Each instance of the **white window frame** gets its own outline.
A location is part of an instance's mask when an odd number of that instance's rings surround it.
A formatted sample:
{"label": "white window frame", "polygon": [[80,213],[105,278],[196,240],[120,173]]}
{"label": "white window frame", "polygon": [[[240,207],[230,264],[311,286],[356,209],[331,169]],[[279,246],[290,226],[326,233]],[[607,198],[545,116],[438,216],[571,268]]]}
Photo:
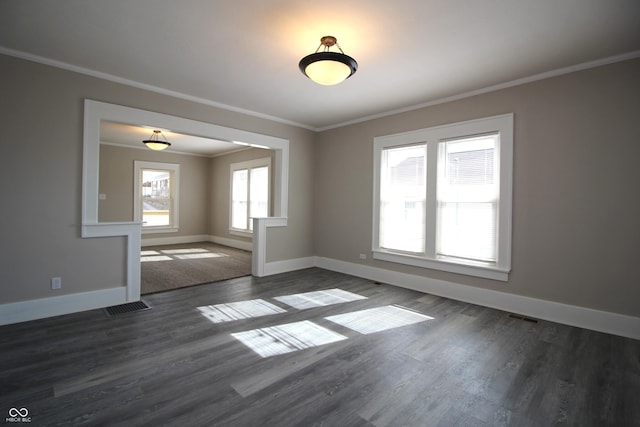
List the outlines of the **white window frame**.
{"label": "white window frame", "polygon": [[[372,252],[375,259],[408,265],[503,281],[507,281],[511,266],[513,162],[513,113],[467,121],[374,138],[374,163]],[[497,262],[481,262],[456,258],[436,256],[437,223],[437,207],[438,151],[439,144],[443,141],[470,136],[499,132],[500,137],[498,146],[499,172],[500,173],[497,234]],[[427,164],[425,254],[414,254],[381,248],[379,243],[380,217],[380,187],[382,151],[385,149],[416,144],[427,144]]]}
{"label": "white window frame", "polygon": [[[253,230],[249,229],[242,229],[232,227],[233,211],[233,175],[235,171],[245,169],[249,171],[256,168],[267,167],[268,169],[268,203],[267,212],[271,212],[271,157],[257,159],[230,164],[229,187],[229,233],[233,235],[238,235],[247,237],[251,237],[253,234]],[[249,190],[247,196],[247,204],[249,207],[251,203]],[[250,187],[250,177],[247,182],[248,187]],[[251,222],[251,217],[249,217],[249,222]],[[250,171],[248,175],[250,176]]]}
{"label": "white window frame", "polygon": [[141,173],[143,169],[164,170],[169,170],[172,174],[172,201],[170,217],[172,222],[167,226],[142,226],[142,234],[179,232],[179,199],[180,177],[180,165],[178,164],[142,161],[134,161],[134,221],[138,222],[142,222],[141,186]]}

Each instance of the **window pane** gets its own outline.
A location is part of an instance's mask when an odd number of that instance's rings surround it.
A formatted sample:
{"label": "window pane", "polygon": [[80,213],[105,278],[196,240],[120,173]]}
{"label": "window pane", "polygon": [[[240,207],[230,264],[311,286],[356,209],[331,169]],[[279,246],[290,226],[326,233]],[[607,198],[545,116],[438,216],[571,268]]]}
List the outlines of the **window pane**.
{"label": "window pane", "polygon": [[457,257],[483,261],[495,261],[497,256],[496,252],[498,191],[498,186],[496,148],[498,135],[465,138],[441,143],[439,148],[438,217],[438,255]]}
{"label": "window pane", "polygon": [[496,223],[495,206],[491,203],[440,203],[440,246],[437,254],[485,261],[494,261],[496,256],[495,251]]}
{"label": "window pane", "polygon": [[423,253],[425,249],[425,216],[426,182],[426,145],[413,146],[387,149],[382,150],[381,166],[380,223],[380,246],[384,248],[419,253]]}
{"label": "window pane", "polygon": [[248,215],[247,209],[248,195],[248,170],[246,169],[234,171],[232,177],[232,216],[231,227],[239,229],[247,229]]}
{"label": "window pane", "polygon": [[142,174],[141,200],[142,206],[142,219],[144,227],[155,226],[167,226],[171,225],[171,171],[143,169]]}
{"label": "window pane", "polygon": [[[268,217],[268,203],[269,181],[269,167],[258,167],[250,170],[250,194],[249,198],[250,202],[250,217]],[[253,222],[251,221],[248,228],[252,229]]]}

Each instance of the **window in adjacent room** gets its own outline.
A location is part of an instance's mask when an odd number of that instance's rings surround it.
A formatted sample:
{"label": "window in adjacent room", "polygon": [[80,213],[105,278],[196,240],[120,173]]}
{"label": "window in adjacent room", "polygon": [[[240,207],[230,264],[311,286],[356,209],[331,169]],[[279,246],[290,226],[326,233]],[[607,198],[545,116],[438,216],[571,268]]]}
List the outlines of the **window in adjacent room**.
{"label": "window in adjacent room", "polygon": [[142,222],[143,233],[158,232],[172,232],[178,230],[178,194],[180,165],[174,164],[139,161],[134,161],[134,220]]}
{"label": "window in adjacent room", "polygon": [[230,192],[231,196],[230,205],[230,229],[232,233],[251,233],[253,229],[253,223],[252,218],[257,217],[267,217],[269,212],[270,165],[271,161],[270,157],[244,162],[231,164],[231,187]]}
{"label": "window in adjacent room", "polygon": [[500,116],[375,138],[374,143],[374,217],[373,244],[374,258],[394,262],[507,281],[510,268],[511,236],[511,205],[513,141],[513,114]]}

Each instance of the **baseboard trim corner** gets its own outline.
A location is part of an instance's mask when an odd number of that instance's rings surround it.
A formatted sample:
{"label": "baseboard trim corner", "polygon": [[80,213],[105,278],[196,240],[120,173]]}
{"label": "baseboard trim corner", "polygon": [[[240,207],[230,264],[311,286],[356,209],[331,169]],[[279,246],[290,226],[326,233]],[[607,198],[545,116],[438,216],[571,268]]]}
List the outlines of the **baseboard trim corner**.
{"label": "baseboard trim corner", "polygon": [[309,268],[314,267],[315,265],[315,257],[307,257],[303,258],[291,259],[287,260],[270,262],[264,264],[264,270],[265,276],[277,274]]}

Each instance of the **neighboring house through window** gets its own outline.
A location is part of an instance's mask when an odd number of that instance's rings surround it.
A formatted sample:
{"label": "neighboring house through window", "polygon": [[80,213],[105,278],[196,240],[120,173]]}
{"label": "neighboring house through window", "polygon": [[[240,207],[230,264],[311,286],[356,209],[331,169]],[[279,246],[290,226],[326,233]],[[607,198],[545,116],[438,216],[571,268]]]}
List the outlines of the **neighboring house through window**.
{"label": "neighboring house through window", "polygon": [[376,259],[506,281],[511,267],[511,208],[513,141],[513,114],[505,115],[374,138],[374,209],[373,252]]}
{"label": "neighboring house through window", "polygon": [[252,218],[257,217],[267,217],[269,214],[269,207],[270,168],[271,158],[264,158],[245,162],[231,164],[231,187],[230,192],[231,196],[230,205],[230,229],[231,233],[251,233],[253,229],[253,223]]}
{"label": "neighboring house through window", "polygon": [[174,164],[140,161],[134,161],[134,220],[142,222],[143,233],[158,232],[173,232],[178,231],[179,221],[179,196],[179,179],[180,165]]}

